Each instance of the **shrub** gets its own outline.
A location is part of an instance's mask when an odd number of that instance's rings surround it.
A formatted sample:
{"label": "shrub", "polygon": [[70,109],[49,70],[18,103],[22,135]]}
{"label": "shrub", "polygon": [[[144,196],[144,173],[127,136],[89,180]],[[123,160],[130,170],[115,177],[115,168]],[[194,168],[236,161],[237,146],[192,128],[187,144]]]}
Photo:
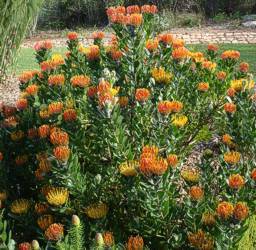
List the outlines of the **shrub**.
{"label": "shrub", "polygon": [[[246,217],[255,210],[255,104],[254,83],[248,71],[250,66],[246,63],[236,66],[241,53],[229,50],[219,55],[217,45],[209,45],[205,53],[189,51],[182,40],[176,39],[169,33],[157,34],[155,30],[158,17],[156,6],[108,8],[107,13],[115,34],[107,45],[103,44],[104,32],[94,33],[94,44],[86,48],[80,41],[79,35],[74,32],[68,34],[68,50],[65,57],[51,53],[52,44],[48,41],[35,44],[36,58],[42,70],[25,72],[20,77],[21,95],[16,108],[3,106],[1,110],[1,171],[1,199],[6,207],[6,217],[13,221],[17,242],[28,242],[36,238],[41,239],[41,245],[54,246],[56,241],[63,240],[72,214],[77,214],[85,226],[83,231],[86,248],[95,243],[101,249],[119,242],[128,249],[142,249],[146,245],[151,249],[184,249],[190,247],[198,249],[232,248],[240,238],[245,228]],[[223,138],[216,149],[206,149],[196,164],[187,161],[191,149],[206,132],[208,127]]]}

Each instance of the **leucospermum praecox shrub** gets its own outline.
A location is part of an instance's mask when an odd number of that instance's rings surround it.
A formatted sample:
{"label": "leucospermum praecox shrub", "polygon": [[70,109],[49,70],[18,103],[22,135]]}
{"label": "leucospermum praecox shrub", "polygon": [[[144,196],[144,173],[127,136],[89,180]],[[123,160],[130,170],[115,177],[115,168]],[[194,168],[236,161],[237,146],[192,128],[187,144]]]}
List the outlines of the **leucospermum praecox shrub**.
{"label": "leucospermum praecox shrub", "polygon": [[[5,106],[1,107],[1,131],[2,141],[0,159],[2,174],[1,200],[6,208],[6,215],[14,222],[14,231],[19,242],[39,239],[42,245],[53,245],[63,238],[67,231],[71,215],[76,213],[84,223],[84,240],[89,246],[97,233],[97,243],[109,248],[119,241],[128,249],[143,249],[146,245],[151,249],[183,249],[191,247],[197,249],[232,248],[241,237],[246,219],[255,212],[255,183],[256,179],[255,160],[255,102],[254,85],[247,62],[237,66],[240,55],[238,51],[226,51],[219,55],[217,46],[209,45],[205,53],[187,50],[183,40],[177,39],[168,33],[155,34],[154,27],[157,11],[156,6],[130,6],[126,8],[121,6],[108,8],[107,14],[115,34],[107,44],[103,44],[104,32],[93,33],[94,44],[85,47],[80,41],[79,35],[73,32],[68,34],[68,50],[65,57],[51,53],[52,45],[49,41],[40,42],[35,45],[36,57],[41,70],[24,72],[20,77],[21,94],[15,108]],[[187,162],[187,158],[201,131],[207,126],[222,138],[217,150],[206,150],[201,160],[194,164]]]}

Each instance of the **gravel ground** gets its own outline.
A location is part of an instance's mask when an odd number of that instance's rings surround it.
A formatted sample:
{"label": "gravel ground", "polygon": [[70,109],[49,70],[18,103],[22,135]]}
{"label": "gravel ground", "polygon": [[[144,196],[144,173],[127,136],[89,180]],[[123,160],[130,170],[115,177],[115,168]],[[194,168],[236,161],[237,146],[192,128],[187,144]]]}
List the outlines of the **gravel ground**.
{"label": "gravel ground", "polygon": [[0,85],[0,104],[2,103],[10,105],[15,105],[15,103],[19,95],[20,90],[19,89],[19,82],[17,78],[13,76],[11,76],[2,83]]}

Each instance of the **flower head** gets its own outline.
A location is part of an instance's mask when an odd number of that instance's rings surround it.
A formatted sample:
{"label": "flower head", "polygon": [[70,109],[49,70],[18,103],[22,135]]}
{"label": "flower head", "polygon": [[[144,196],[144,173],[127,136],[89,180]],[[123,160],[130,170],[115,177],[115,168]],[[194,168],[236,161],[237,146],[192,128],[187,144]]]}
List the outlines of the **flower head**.
{"label": "flower head", "polygon": [[172,51],[172,55],[173,59],[178,60],[185,59],[189,57],[189,51],[184,47],[181,47],[177,48]]}
{"label": "flower head", "polygon": [[105,36],[104,32],[100,31],[98,32],[93,32],[92,37],[94,40],[102,40]]}
{"label": "flower head", "polygon": [[158,37],[159,42],[161,42],[165,44],[165,45],[170,44],[173,42],[173,38],[174,39],[172,34],[168,33],[162,33],[164,34],[159,34]]}
{"label": "flower head", "polygon": [[239,174],[233,174],[229,177],[228,181],[228,185],[233,189],[239,189],[243,187],[245,183],[245,181],[243,177]]}
{"label": "flower head", "polygon": [[217,65],[215,62],[213,62],[205,60],[205,61],[202,62],[202,68],[205,69],[212,71],[215,70],[215,69]]}
{"label": "flower head", "polygon": [[197,249],[204,250],[213,250],[214,248],[214,241],[211,236],[208,235],[201,229],[194,233],[189,233],[188,236],[188,240],[191,246],[192,246]]}
{"label": "flower head", "polygon": [[90,83],[90,77],[89,77],[85,75],[75,75],[77,76],[73,76],[70,81],[71,81],[72,86],[74,87],[78,87],[83,88],[89,85]]}
{"label": "flower head", "polygon": [[30,201],[26,199],[20,199],[13,201],[10,207],[11,212],[15,214],[21,215],[22,214],[26,214],[28,211],[30,207]]}
{"label": "flower head", "polygon": [[251,176],[252,180],[256,181],[256,168],[254,168],[251,173]]}
{"label": "flower head", "polygon": [[223,71],[220,71],[216,73],[217,79],[220,80],[225,80],[227,75],[227,73]]}
{"label": "flower head", "polygon": [[236,60],[240,58],[240,53],[239,51],[231,50],[226,50],[228,51],[224,51],[221,56],[221,57],[223,60],[232,59]]}
{"label": "flower head", "polygon": [[189,192],[191,199],[197,201],[202,199],[204,195],[204,192],[202,188],[198,186],[192,186],[189,191]]}
{"label": "flower head", "polygon": [[130,160],[132,161],[127,161],[123,163],[120,164],[119,169],[120,173],[125,176],[136,176],[137,174],[137,169],[139,165],[138,161]]}
{"label": "flower head", "polygon": [[209,226],[213,226],[216,222],[215,215],[213,213],[209,212],[205,212],[204,214],[203,212],[202,219],[203,220],[201,220],[204,225]]}
{"label": "flower head", "polygon": [[230,145],[232,142],[233,138],[228,134],[224,134],[222,137],[222,142],[227,145]]}
{"label": "flower head", "polygon": [[20,98],[22,99],[18,99],[16,102],[16,108],[21,111],[27,109],[28,105],[28,100],[24,98]]}
{"label": "flower head", "polygon": [[69,193],[67,189],[66,188],[58,187],[54,187],[50,189],[46,196],[47,202],[51,205],[56,206],[60,206],[64,205],[67,201],[69,196]]}
{"label": "flower head", "polygon": [[132,6],[128,6],[126,9],[127,14],[140,13],[140,7],[137,5],[130,5]]}
{"label": "flower head", "polygon": [[183,104],[181,102],[177,101],[160,101],[158,104],[158,111],[162,114],[167,115],[171,113],[172,112],[180,112],[182,110],[183,106]]}
{"label": "flower head", "polygon": [[98,45],[92,45],[90,46],[89,46],[87,51],[86,52],[86,56],[89,61],[93,61],[98,59],[100,55],[100,49]]}
{"label": "flower head", "polygon": [[11,140],[16,142],[21,141],[24,137],[25,135],[23,131],[22,130],[18,130],[14,132],[13,132],[10,134]]}
{"label": "flower head", "polygon": [[143,250],[144,248],[144,242],[142,237],[138,235],[136,236],[130,236],[129,238],[126,246],[127,250]]}
{"label": "flower head", "polygon": [[41,41],[37,42],[34,46],[34,48],[36,51],[43,50],[50,50],[52,47],[52,42],[49,40],[44,40],[46,41]]}
{"label": "flower head", "polygon": [[108,211],[108,206],[104,203],[94,203],[96,204],[89,205],[89,206],[85,208],[85,212],[87,216],[93,219],[99,219],[105,217]]}
{"label": "flower head", "polygon": [[41,125],[38,129],[38,133],[40,138],[47,138],[50,134],[50,129],[49,125],[48,125],[44,124],[46,125]]}
{"label": "flower head", "polygon": [[49,114],[52,115],[61,113],[61,112],[63,108],[63,103],[61,102],[53,102],[49,104],[48,109]]}
{"label": "flower head", "polygon": [[61,239],[64,235],[64,228],[62,224],[60,224],[54,223],[49,226],[45,232],[45,236],[47,240],[57,241]]}
{"label": "flower head", "polygon": [[233,215],[234,208],[232,204],[228,202],[224,201],[220,203],[219,203],[216,210],[218,216],[223,219],[227,219]]}
{"label": "flower head", "polygon": [[146,41],[146,46],[147,50],[151,52],[155,51],[158,47],[159,44],[158,39],[154,38],[156,39],[150,39]]}
{"label": "flower head", "polygon": [[54,86],[62,86],[64,84],[65,80],[65,76],[62,74],[58,74],[56,75],[50,75],[48,79],[48,81],[49,85]]}
{"label": "flower head", "polygon": [[103,233],[103,237],[104,243],[106,247],[112,247],[114,244],[114,237],[112,232],[107,232],[109,231]]}
{"label": "flower head", "polygon": [[66,109],[68,110],[64,110],[63,115],[63,117],[64,121],[69,122],[75,121],[77,118],[77,113],[75,109]]}
{"label": "flower head", "polygon": [[240,71],[244,73],[247,73],[249,70],[249,64],[245,62],[241,62],[243,63],[240,63],[239,68]]}
{"label": "flower head", "polygon": [[210,51],[214,51],[215,52],[219,50],[217,49],[219,49],[217,45],[213,44],[210,44],[207,46],[207,50]]}
{"label": "flower head", "polygon": [[24,155],[19,155],[15,158],[15,162],[17,166],[22,166],[26,163],[28,162],[28,157],[25,153]]}
{"label": "flower head", "polygon": [[50,134],[50,140],[53,145],[64,145],[62,146],[68,145],[69,141],[69,136],[66,132],[62,131],[54,131],[54,132]]}
{"label": "flower head", "polygon": [[233,151],[229,151],[231,152],[226,152],[224,155],[224,161],[229,164],[235,164],[239,162],[241,158],[241,154],[239,152]]}
{"label": "flower head", "polygon": [[186,168],[188,169],[183,169],[181,172],[181,176],[184,180],[189,182],[196,183],[198,182],[200,177],[200,173],[195,169],[191,168]]}
{"label": "flower head", "polygon": [[224,106],[224,110],[228,113],[235,113],[236,111],[236,105],[233,103],[226,103]]}
{"label": "flower head", "polygon": [[152,69],[151,73],[153,78],[154,78],[155,82],[158,83],[166,84],[170,83],[172,76],[172,74],[165,71],[164,68],[160,67],[161,68],[156,68]]}
{"label": "flower head", "polygon": [[141,25],[143,21],[143,17],[142,14],[140,14],[134,13],[129,16],[129,21],[128,21],[130,25],[134,26],[136,27]]}
{"label": "flower head", "polygon": [[158,10],[156,5],[145,5],[141,6],[141,13],[148,13],[153,14],[157,13]]}
{"label": "flower head", "polygon": [[136,100],[140,102],[144,102],[148,100],[150,97],[150,91],[148,89],[144,88],[138,88],[140,89],[136,89],[135,98]]}
{"label": "flower head", "polygon": [[167,161],[169,165],[170,166],[174,168],[178,163],[179,159],[178,161],[178,156],[175,154],[169,154],[167,157]]}
{"label": "flower head", "polygon": [[32,96],[37,95],[39,87],[35,84],[32,84],[28,86],[25,91],[26,91],[27,94]]}
{"label": "flower head", "polygon": [[31,244],[27,242],[22,242],[24,243],[20,243],[18,246],[18,250],[31,250],[32,248],[31,249]]}
{"label": "flower head", "polygon": [[239,202],[235,205],[234,210],[234,216],[237,220],[241,221],[247,218],[249,214],[249,209],[246,203],[244,202]]}
{"label": "flower head", "polygon": [[119,97],[119,98],[118,102],[121,107],[126,107],[127,106],[129,102],[129,98],[126,96],[123,96]]}
{"label": "flower head", "polygon": [[52,215],[48,214],[46,215],[44,215],[38,218],[37,221],[38,226],[44,231],[45,230],[52,224],[54,223],[54,220]]}
{"label": "flower head", "polygon": [[49,205],[47,203],[43,202],[38,202],[40,203],[36,203],[34,208],[36,213],[39,214],[43,214],[48,211]]}
{"label": "flower head", "polygon": [[181,115],[177,114],[173,116],[172,115],[172,120],[171,122],[174,126],[179,127],[180,127],[180,128],[185,126],[188,122],[188,117],[184,115]]}
{"label": "flower head", "polygon": [[67,35],[67,36],[70,41],[77,40],[78,38],[78,34],[75,32],[69,32]]}
{"label": "flower head", "polygon": [[202,92],[204,92],[208,91],[209,87],[209,83],[204,82],[200,82],[197,87],[198,90]]}

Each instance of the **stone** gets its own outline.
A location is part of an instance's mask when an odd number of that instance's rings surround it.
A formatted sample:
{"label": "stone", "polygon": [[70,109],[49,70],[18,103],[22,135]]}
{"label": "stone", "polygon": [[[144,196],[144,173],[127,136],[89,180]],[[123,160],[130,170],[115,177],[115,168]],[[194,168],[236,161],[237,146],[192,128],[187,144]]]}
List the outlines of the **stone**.
{"label": "stone", "polygon": [[244,22],[251,21],[256,21],[256,14],[251,14],[253,15],[246,15],[242,17],[242,19]]}
{"label": "stone", "polygon": [[247,21],[241,24],[245,27],[252,28],[256,28],[256,21]]}

